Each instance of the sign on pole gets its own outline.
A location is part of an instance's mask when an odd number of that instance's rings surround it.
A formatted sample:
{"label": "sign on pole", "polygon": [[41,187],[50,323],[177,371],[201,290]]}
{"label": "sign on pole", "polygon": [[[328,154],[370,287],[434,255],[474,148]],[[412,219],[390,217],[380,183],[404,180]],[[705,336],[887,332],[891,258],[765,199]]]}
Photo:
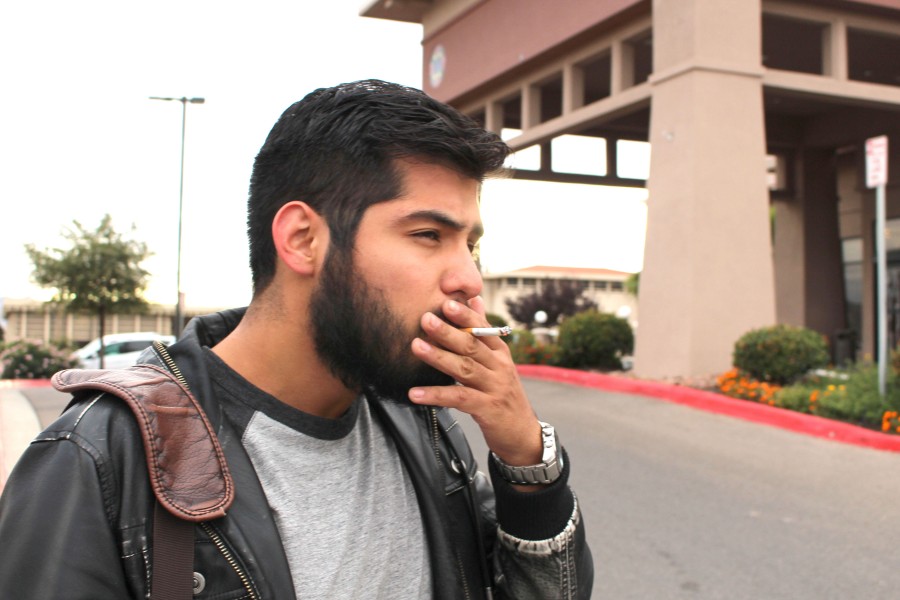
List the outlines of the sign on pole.
{"label": "sign on pole", "polygon": [[879,391],[883,398],[886,391],[886,384],[888,353],[887,328],[888,317],[887,312],[887,270],[885,233],[886,223],[886,207],[885,188],[888,177],[888,140],[887,135],[866,139],[866,176],[867,188],[876,188],[876,230],[875,235],[877,267],[878,357]]}
{"label": "sign on pole", "polygon": [[876,188],[886,185],[888,177],[888,140],[887,135],[866,139],[866,179],[868,188]]}

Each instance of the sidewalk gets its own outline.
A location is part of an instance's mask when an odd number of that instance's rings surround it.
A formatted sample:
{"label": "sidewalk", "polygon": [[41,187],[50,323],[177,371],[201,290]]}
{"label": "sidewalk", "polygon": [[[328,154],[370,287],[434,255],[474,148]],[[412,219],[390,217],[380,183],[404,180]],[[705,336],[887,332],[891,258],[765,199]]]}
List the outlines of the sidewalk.
{"label": "sidewalk", "polygon": [[20,456],[32,440],[42,429],[35,411],[30,402],[19,390],[24,387],[40,387],[49,386],[49,380],[0,380],[0,491],[2,491],[9,474]]}

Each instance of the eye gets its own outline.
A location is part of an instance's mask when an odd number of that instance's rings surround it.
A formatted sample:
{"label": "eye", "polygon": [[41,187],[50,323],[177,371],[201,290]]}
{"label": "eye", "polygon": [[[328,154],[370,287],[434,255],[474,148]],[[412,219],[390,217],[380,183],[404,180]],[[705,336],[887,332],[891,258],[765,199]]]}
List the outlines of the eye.
{"label": "eye", "polygon": [[425,230],[423,231],[414,232],[412,235],[417,238],[438,242],[436,241],[440,241],[440,233],[436,230]]}

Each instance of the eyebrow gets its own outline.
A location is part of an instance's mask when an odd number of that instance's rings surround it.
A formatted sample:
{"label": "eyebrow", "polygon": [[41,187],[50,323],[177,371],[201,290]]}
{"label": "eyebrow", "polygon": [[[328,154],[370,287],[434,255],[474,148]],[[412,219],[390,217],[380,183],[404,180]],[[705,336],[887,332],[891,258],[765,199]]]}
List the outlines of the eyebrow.
{"label": "eyebrow", "polygon": [[[403,216],[396,220],[399,222],[403,222],[421,220],[425,220],[434,222],[459,232],[464,232],[467,228],[465,224],[455,219],[446,213],[438,210],[420,210]],[[480,238],[484,233],[484,227],[479,223],[475,223],[470,232]]]}

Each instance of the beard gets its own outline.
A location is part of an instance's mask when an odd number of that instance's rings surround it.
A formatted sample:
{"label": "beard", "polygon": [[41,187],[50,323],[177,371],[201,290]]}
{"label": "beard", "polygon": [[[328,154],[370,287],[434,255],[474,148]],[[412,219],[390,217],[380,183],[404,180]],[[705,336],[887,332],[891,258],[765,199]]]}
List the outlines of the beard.
{"label": "beard", "polygon": [[413,355],[409,346],[415,336],[425,337],[418,327],[411,332],[392,310],[382,290],[370,286],[356,270],[352,258],[352,251],[332,247],[326,257],[318,286],[311,297],[310,308],[311,323],[316,352],[329,370],[349,388],[370,390],[382,398],[402,403],[410,403],[407,397],[409,389],[416,386],[445,386],[454,384],[453,378],[421,361]]}

